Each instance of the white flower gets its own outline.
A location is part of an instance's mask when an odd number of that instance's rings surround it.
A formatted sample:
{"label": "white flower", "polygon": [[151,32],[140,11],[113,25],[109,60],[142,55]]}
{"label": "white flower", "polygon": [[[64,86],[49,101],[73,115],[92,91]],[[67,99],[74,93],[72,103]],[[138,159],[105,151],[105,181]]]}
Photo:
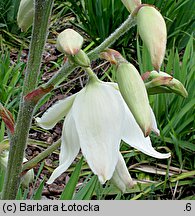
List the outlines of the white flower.
{"label": "white flower", "polygon": [[118,162],[115,168],[115,170],[111,179],[111,180],[115,186],[117,186],[123,193],[125,192],[127,188],[131,187],[135,184],[134,183],[129,173],[124,160],[121,154],[119,154],[119,157]]}
{"label": "white flower", "polygon": [[[88,82],[88,85],[75,95],[60,101],[52,106],[41,118],[36,118],[39,125],[44,128],[49,129],[53,127],[59,120],[66,116],[63,127],[62,134],[62,140],[60,156],[59,160],[60,162],[59,166],[55,169],[48,181],[49,184],[53,182],[56,178],[66,171],[73,161],[81,148],[82,152],[94,174],[98,176],[99,180],[102,184],[112,178],[113,182],[118,182],[118,186],[124,191],[126,187],[133,184],[132,180],[129,174],[119,150],[121,139],[131,146],[143,152],[148,155],[158,158],[166,158],[170,157],[170,153],[166,154],[162,154],[158,152],[153,148],[149,137],[145,138],[140,128],[129,110],[117,88],[117,84],[98,81],[92,81]],[[153,127],[153,131],[159,133],[157,128],[154,116],[152,112]]]}

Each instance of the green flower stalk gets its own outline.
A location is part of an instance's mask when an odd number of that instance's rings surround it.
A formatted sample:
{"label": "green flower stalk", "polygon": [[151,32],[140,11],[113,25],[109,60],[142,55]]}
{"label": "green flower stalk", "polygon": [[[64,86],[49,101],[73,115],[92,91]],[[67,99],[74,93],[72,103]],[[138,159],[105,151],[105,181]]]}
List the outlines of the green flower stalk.
{"label": "green flower stalk", "polygon": [[19,111],[17,116],[17,120],[14,129],[14,134],[10,136],[10,142],[9,157],[2,193],[2,199],[8,200],[12,200],[16,198],[17,193],[21,175],[23,159],[28,137],[30,127],[35,105],[34,101],[25,100],[25,96],[26,96],[37,88],[37,84],[40,70],[43,50],[46,41],[49,17],[50,16],[53,3],[53,0],[35,0],[35,12],[33,21],[34,21],[33,25],[32,34],[29,53],[27,66],[23,86],[23,90],[21,94],[20,106]]}
{"label": "green flower stalk", "polygon": [[151,61],[153,66],[156,71],[160,71],[160,68],[164,58],[166,48],[167,34],[166,25],[164,19],[158,10],[157,10],[152,6],[144,5],[138,10],[137,17],[137,24],[139,33],[144,43],[149,51],[151,57]]}
{"label": "green flower stalk", "polygon": [[21,30],[25,32],[26,31],[27,31],[30,26],[31,26],[33,22],[34,12],[35,11],[34,6],[34,0],[21,0],[18,11],[17,17],[17,21],[18,25],[21,29]]}
{"label": "green flower stalk", "polygon": [[138,124],[142,130],[145,136],[148,136],[150,133],[152,128],[151,113],[148,97],[146,89],[143,81],[136,68],[131,64],[126,62],[125,64],[125,62],[123,63],[118,64],[117,69],[117,82],[119,86],[119,89],[127,105],[131,111],[135,118]]}

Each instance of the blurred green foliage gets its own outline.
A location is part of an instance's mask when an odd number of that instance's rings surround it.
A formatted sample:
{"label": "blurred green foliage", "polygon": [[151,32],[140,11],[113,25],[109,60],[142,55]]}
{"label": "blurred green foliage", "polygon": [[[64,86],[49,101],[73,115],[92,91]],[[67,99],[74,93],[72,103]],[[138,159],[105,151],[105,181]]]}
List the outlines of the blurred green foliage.
{"label": "blurred green foliage", "polygon": [[17,21],[16,19],[17,17],[17,13],[20,2],[20,0],[0,0],[0,28],[4,28],[7,31],[14,34],[18,33],[19,29],[17,25]]}

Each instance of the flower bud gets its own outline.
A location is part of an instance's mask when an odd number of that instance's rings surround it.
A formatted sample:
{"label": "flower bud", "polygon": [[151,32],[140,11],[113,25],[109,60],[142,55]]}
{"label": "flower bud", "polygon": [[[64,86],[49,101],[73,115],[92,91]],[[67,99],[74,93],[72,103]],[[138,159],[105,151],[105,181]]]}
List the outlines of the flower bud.
{"label": "flower bud", "polygon": [[134,116],[135,119],[138,124],[142,130],[145,136],[148,136],[151,130],[151,126],[152,124],[150,107],[146,89],[143,80],[142,80],[140,75],[136,68],[131,64],[129,63],[120,63],[117,68],[117,72],[116,76],[119,87],[119,89],[126,103]]}
{"label": "flower bud", "polygon": [[[27,188],[29,185],[29,184],[33,182],[34,178],[34,170],[32,169],[28,170],[21,178],[21,182],[22,186]],[[25,157],[23,160],[23,162],[27,162],[28,161]]]}
{"label": "flower bud", "polygon": [[25,32],[26,31],[27,31],[30,26],[31,26],[33,22],[34,12],[34,0],[21,0],[18,11],[17,16],[17,21],[18,25],[21,29],[21,30]]}
{"label": "flower bud", "polygon": [[80,50],[77,54],[73,56],[69,56],[69,60],[78,65],[82,67],[89,67],[90,65],[90,60],[87,55],[83,50]]}
{"label": "flower bud", "polygon": [[[21,179],[21,183],[24,187],[28,187],[29,183],[31,183],[34,179],[34,170],[32,169],[28,171],[27,171],[24,176],[23,175]],[[4,152],[0,154],[0,166],[4,172],[5,170],[6,172],[8,160],[9,155],[9,151],[5,150],[7,151],[4,151]],[[24,157],[23,162],[25,162],[28,160],[25,158]]]}
{"label": "flower bud", "polygon": [[137,24],[139,33],[144,43],[149,51],[151,57],[151,61],[153,66],[155,70],[159,71],[164,58],[166,48],[167,34],[166,25],[164,20],[161,14],[154,7],[150,6],[147,5],[140,8],[137,14]]}
{"label": "flower bud", "polygon": [[169,77],[165,76],[167,77],[163,76],[158,76],[160,77],[157,77],[148,82],[145,83],[145,86],[147,89],[157,87],[164,85],[169,85],[170,81],[174,78],[173,77]]}
{"label": "flower bud", "polygon": [[158,73],[157,71],[151,71],[149,78],[149,80],[153,80],[159,78],[159,77],[164,78],[166,77],[171,78],[173,79],[169,80],[171,81],[162,85],[166,86],[170,91],[175,93],[179,95],[184,97],[185,99],[188,95],[188,93],[182,83],[178,80],[174,78],[168,74],[164,72],[159,71],[161,72]]}
{"label": "flower bud", "polygon": [[72,29],[66,29],[59,34],[57,38],[57,48],[59,51],[64,53],[68,55],[76,55],[80,50],[82,46],[83,42],[83,37],[78,33]]}
{"label": "flower bud", "polygon": [[127,62],[119,52],[113,49],[109,49],[109,48],[100,53],[99,57],[108,61],[112,64],[116,64],[115,65],[123,62]]}
{"label": "flower bud", "polygon": [[130,13],[134,11],[134,9],[140,5],[141,5],[141,0],[121,0],[124,5]]}
{"label": "flower bud", "polygon": [[6,126],[9,130],[12,135],[14,132],[14,119],[10,111],[7,109],[0,103],[0,116],[4,122]]}
{"label": "flower bud", "polygon": [[116,166],[115,170],[111,179],[111,182],[124,193],[125,193],[127,189],[132,187],[136,184],[135,183],[132,179],[127,168],[124,160],[120,152],[119,157],[119,159]]}

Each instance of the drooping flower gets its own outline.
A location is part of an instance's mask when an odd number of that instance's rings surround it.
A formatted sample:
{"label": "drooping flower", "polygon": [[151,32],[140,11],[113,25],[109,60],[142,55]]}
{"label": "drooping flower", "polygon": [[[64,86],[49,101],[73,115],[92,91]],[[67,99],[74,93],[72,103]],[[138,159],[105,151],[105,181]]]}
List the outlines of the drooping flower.
{"label": "drooping flower", "polygon": [[[60,175],[67,170],[77,155],[80,149],[93,172],[98,176],[99,180],[102,184],[111,178],[118,186],[123,191],[133,183],[128,171],[125,167],[122,157],[119,150],[121,140],[141,151],[148,155],[161,159],[170,157],[170,153],[164,154],[159,153],[153,148],[149,137],[145,138],[140,128],[129,110],[120,93],[117,84],[113,83],[106,83],[96,79],[96,80],[93,79],[79,92],[77,94],[60,101],[52,106],[41,118],[36,118],[36,120],[41,127],[48,129],[52,128],[59,120],[66,116],[63,126],[62,135],[62,141],[58,167],[54,171],[48,181],[49,185]],[[152,130],[159,134],[156,124],[154,116],[152,112]]]}

